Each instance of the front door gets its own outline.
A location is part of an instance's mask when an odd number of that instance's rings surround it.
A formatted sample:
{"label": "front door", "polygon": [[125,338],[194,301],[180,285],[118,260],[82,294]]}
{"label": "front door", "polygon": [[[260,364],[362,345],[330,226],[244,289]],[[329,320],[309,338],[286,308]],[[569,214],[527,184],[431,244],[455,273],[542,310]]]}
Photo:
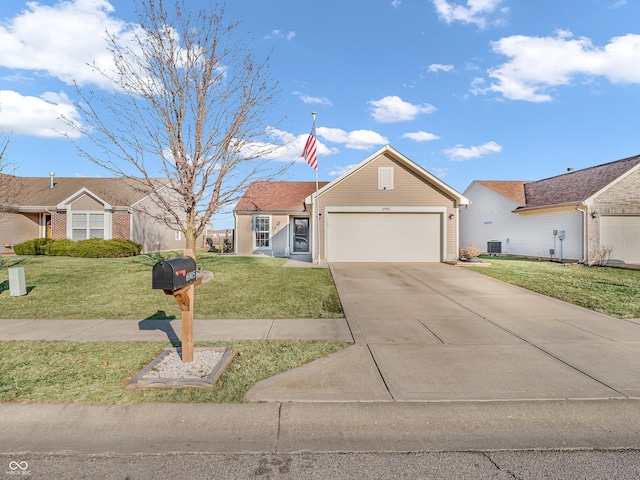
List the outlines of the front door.
{"label": "front door", "polygon": [[293,234],[293,253],[309,253],[309,218],[294,218],[293,223],[294,223]]}

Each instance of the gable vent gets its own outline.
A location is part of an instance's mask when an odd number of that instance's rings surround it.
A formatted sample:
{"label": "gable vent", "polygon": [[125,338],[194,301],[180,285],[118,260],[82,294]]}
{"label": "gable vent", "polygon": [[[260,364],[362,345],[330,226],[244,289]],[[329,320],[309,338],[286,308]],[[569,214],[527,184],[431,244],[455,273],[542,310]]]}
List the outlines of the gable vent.
{"label": "gable vent", "polygon": [[393,167],[378,167],[378,189],[388,190],[393,189],[394,185],[394,177],[393,173],[394,173]]}

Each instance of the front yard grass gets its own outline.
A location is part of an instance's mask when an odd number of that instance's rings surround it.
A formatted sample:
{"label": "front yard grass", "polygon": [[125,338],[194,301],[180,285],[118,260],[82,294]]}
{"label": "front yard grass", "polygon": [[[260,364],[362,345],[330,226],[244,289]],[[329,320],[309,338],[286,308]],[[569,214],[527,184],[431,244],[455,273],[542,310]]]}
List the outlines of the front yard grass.
{"label": "front yard grass", "polygon": [[[180,312],[174,298],[165,296],[162,291],[151,289],[151,273],[153,265],[161,259],[179,256],[177,252],[118,259],[99,259],[33,256],[13,256],[0,259],[0,318],[65,319],[117,319],[180,318]],[[221,256],[200,249],[197,253],[197,268],[214,272],[214,280],[196,287],[194,316],[199,319],[228,319],[343,318],[343,313],[329,269],[315,268],[282,268],[285,258]],[[10,297],[7,267],[24,267],[28,294],[24,296]]]}
{"label": "front yard grass", "polygon": [[258,341],[197,343],[197,346],[234,346],[238,353],[213,388],[204,389],[186,388],[125,391],[126,380],[135,374],[158,355],[168,345],[157,342],[80,342],[46,341],[3,341],[0,345],[0,402],[21,401],[99,403],[116,404],[136,402],[186,402],[243,403],[246,391],[261,380],[301,365],[346,347],[348,343],[313,341]]}
{"label": "front yard grass", "polygon": [[479,268],[467,267],[479,273],[558,299],[618,318],[640,318],[640,271],[606,267],[588,267],[525,259],[516,259],[493,257],[482,259],[492,265],[488,267]]}

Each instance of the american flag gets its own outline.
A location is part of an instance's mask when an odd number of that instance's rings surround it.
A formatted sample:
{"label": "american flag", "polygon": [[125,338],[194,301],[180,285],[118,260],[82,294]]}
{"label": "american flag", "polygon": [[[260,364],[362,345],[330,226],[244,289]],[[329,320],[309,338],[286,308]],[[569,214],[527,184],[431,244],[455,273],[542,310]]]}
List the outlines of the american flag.
{"label": "american flag", "polygon": [[301,156],[305,158],[306,162],[315,170],[317,170],[316,132],[315,119],[312,128]]}

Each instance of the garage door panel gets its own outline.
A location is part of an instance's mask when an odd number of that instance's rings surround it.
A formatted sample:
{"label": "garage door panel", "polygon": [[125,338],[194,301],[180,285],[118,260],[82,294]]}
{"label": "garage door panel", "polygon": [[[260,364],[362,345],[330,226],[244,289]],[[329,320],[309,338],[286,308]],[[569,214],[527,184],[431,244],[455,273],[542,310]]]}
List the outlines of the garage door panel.
{"label": "garage door panel", "polygon": [[640,216],[602,216],[600,219],[600,243],[604,245],[613,246],[612,258],[623,261],[627,263],[640,263]]}
{"label": "garage door panel", "polygon": [[327,258],[329,262],[441,262],[441,215],[432,213],[340,213],[328,213],[327,232]]}

